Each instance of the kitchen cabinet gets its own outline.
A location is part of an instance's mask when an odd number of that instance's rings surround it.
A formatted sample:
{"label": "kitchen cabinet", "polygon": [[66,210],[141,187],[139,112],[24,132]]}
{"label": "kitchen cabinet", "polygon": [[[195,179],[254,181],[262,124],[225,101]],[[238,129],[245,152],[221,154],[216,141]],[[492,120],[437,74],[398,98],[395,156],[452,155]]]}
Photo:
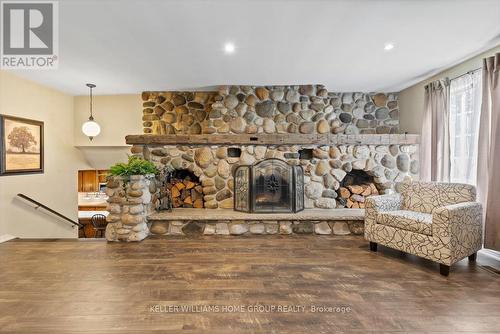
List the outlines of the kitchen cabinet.
{"label": "kitchen cabinet", "polygon": [[99,192],[99,183],[105,183],[109,172],[108,170],[79,170],[78,173],[78,192]]}

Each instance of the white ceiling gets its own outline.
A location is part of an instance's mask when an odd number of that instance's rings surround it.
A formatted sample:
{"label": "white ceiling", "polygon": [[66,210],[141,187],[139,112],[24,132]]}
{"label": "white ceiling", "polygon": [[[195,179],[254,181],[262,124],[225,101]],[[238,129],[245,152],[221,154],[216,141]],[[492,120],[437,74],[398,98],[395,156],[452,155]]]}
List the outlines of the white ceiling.
{"label": "white ceiling", "polygon": [[[60,0],[60,61],[58,71],[19,71],[22,76],[74,95],[87,95],[86,81],[97,83],[96,94],[114,94],[137,93],[144,90],[196,89],[223,84],[246,84],[257,85],[323,83],[332,91],[398,91],[470,56],[499,44],[500,30],[500,0],[351,0],[337,1],[315,0],[222,0],[205,1],[185,0],[164,1],[115,0]],[[223,47],[228,40],[236,45],[235,55],[224,55]],[[389,53],[383,50],[385,42],[392,42],[397,46]]]}

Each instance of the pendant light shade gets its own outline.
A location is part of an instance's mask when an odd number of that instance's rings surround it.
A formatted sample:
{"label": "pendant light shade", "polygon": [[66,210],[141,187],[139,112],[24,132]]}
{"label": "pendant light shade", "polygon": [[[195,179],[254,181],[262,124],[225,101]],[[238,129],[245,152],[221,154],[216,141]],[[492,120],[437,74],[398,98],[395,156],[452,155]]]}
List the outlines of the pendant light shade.
{"label": "pendant light shade", "polygon": [[91,140],[98,135],[99,135],[101,130],[99,125],[98,123],[94,121],[89,119],[89,120],[85,122],[82,126],[82,131],[85,135],[89,137],[90,141]]}
{"label": "pendant light shade", "polygon": [[94,121],[93,114],[93,100],[92,89],[96,87],[96,85],[94,84],[89,83],[85,86],[89,87],[90,93],[89,92],[90,100],[90,116],[88,120],[82,126],[82,132],[92,141],[94,137],[95,137],[100,134],[101,129],[98,123]]}

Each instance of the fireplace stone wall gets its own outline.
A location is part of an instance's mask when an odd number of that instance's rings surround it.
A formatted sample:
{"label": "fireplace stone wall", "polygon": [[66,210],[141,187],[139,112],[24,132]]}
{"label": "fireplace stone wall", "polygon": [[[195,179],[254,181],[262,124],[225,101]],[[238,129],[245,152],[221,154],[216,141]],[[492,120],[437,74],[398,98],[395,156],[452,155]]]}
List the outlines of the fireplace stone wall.
{"label": "fireplace stone wall", "polygon": [[[292,165],[301,165],[304,170],[305,209],[316,208],[328,209],[344,207],[341,201],[337,200],[337,192],[347,172],[354,170],[362,170],[373,177],[378,188],[383,193],[393,189],[396,182],[414,179],[418,174],[418,144],[362,145],[354,144],[350,145],[321,146],[309,145],[271,145],[267,146],[257,145],[136,145],[132,147],[132,153],[151,161],[161,167],[169,166],[174,169],[186,169],[194,173],[202,183],[205,204],[205,208],[214,209],[220,208],[233,209],[234,184],[233,173],[236,168],[241,165],[252,165],[257,162],[270,158],[277,158],[283,160]],[[303,149],[312,149],[312,155],[311,159],[300,159],[299,151]],[[232,157],[228,155],[228,148],[238,148],[242,151],[240,157]]]}
{"label": "fireplace stone wall", "polygon": [[352,135],[357,134],[393,134],[399,132],[399,118],[398,97],[396,93],[329,92],[323,85],[291,85],[289,86],[222,86],[215,92],[143,92],[143,130],[145,134],[161,135],[166,134],[234,134],[283,133],[298,134],[327,133]]}

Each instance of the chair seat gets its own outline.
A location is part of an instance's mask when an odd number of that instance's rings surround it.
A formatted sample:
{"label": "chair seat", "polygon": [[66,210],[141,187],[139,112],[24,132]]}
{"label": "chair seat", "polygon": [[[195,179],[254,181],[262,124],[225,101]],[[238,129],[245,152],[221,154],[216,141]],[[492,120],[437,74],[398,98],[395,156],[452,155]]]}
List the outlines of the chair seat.
{"label": "chair seat", "polygon": [[377,222],[384,225],[389,226],[400,229],[431,236],[432,234],[432,215],[430,214],[413,211],[401,210],[393,211],[380,212],[377,218]]}

